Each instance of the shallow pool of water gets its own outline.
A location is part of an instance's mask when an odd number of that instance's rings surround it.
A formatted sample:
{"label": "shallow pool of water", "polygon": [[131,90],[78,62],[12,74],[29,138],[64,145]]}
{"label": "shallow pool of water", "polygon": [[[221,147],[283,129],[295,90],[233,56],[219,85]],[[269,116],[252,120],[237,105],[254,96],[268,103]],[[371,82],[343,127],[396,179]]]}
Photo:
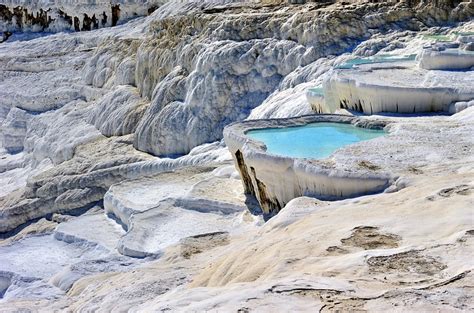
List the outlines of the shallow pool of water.
{"label": "shallow pool of water", "polygon": [[379,55],[370,57],[362,58],[356,57],[358,58],[351,59],[340,65],[335,67],[337,69],[350,69],[358,65],[370,64],[383,63],[389,63],[405,61],[414,61],[416,58],[416,54],[411,54],[409,55]]}
{"label": "shallow pool of water", "polygon": [[445,42],[454,40],[452,35],[424,35],[423,38],[425,39],[439,41]]}
{"label": "shallow pool of water", "polygon": [[309,88],[309,91],[313,94],[318,95],[322,95],[320,96],[324,95],[324,91],[323,87],[312,87],[314,88]]}
{"label": "shallow pool of water", "polygon": [[81,261],[102,258],[107,256],[111,253],[100,246],[73,244],[69,244],[65,242],[54,239],[53,235],[45,235],[41,236],[35,236],[26,238],[15,242],[10,245],[0,246],[0,271],[12,272],[26,277],[49,278],[69,264],[73,264]]}
{"label": "shallow pool of water", "polygon": [[302,126],[279,128],[273,128],[253,130],[248,131],[246,135],[253,139],[263,142],[267,147],[267,152],[272,154],[300,158],[307,158],[318,159],[327,157],[333,153],[337,149],[350,144],[379,137],[387,134],[383,131],[357,127],[348,124],[338,123],[313,123]]}

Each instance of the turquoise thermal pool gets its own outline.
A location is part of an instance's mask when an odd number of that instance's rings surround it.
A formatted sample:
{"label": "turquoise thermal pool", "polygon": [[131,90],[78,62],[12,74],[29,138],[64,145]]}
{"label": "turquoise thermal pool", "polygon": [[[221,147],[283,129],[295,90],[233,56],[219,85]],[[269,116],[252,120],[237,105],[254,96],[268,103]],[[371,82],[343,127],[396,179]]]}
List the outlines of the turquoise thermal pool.
{"label": "turquoise thermal pool", "polygon": [[327,157],[337,149],[350,144],[379,137],[387,134],[383,131],[352,126],[351,124],[337,123],[318,122],[302,126],[298,126],[282,128],[272,128],[252,130],[245,132],[247,136],[255,140],[263,142],[267,147],[267,152],[271,154],[300,158],[307,158],[318,159]]}
{"label": "turquoise thermal pool", "polygon": [[352,69],[354,66],[367,64],[384,63],[388,63],[404,61],[414,61],[416,58],[416,54],[411,54],[409,55],[380,55],[371,57],[363,58],[356,58],[349,60],[344,63],[334,68],[338,69]]}
{"label": "turquoise thermal pool", "polygon": [[323,87],[312,87],[314,88],[309,88],[309,90],[312,94],[319,95],[324,95],[324,91]]}

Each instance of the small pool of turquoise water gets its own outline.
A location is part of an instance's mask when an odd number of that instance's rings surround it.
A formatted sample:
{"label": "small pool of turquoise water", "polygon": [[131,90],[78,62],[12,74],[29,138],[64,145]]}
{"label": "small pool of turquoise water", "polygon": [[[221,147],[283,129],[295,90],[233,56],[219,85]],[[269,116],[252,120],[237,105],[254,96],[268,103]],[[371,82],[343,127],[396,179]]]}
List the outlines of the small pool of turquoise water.
{"label": "small pool of turquoise water", "polygon": [[409,55],[381,55],[370,57],[362,58],[358,57],[353,59],[351,59],[340,65],[335,67],[337,69],[350,69],[357,65],[371,64],[380,63],[388,63],[404,61],[414,61],[416,58],[416,54],[411,54]]}
{"label": "small pool of turquoise water", "polygon": [[314,88],[309,88],[309,91],[314,94],[317,95],[324,95],[324,91],[323,87],[312,87]]}
{"label": "small pool of turquoise water", "polygon": [[307,158],[318,159],[327,157],[337,149],[350,144],[379,137],[387,134],[383,131],[357,127],[348,124],[338,123],[319,122],[300,126],[281,128],[272,128],[253,130],[248,131],[246,135],[255,140],[263,142],[267,147],[267,152],[272,154],[300,158]]}

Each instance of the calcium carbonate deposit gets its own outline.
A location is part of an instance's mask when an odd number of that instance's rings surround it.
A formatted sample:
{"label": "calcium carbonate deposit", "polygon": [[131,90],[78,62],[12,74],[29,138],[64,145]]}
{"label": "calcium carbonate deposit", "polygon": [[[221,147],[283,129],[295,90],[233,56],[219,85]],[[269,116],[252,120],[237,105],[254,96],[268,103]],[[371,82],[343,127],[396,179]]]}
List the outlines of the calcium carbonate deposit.
{"label": "calcium carbonate deposit", "polygon": [[[468,312],[474,309],[474,1],[412,1],[150,0],[75,1],[57,0],[4,0],[0,4],[0,312]],[[297,131],[323,127],[323,133]]]}

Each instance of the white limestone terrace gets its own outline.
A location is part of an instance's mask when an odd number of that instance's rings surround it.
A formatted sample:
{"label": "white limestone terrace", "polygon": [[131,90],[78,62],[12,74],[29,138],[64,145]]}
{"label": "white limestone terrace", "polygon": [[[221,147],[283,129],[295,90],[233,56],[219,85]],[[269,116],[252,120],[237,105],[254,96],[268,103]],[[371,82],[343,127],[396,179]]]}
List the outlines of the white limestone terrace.
{"label": "white limestone terrace", "polygon": [[[317,4],[304,5],[304,12],[296,6],[284,6],[274,11],[269,7],[232,7],[229,14],[214,6],[217,1],[206,1],[211,8],[203,13],[198,3],[182,3],[178,1],[165,4],[149,17],[112,28],[78,33],[61,33],[25,42],[7,42],[0,45],[2,82],[0,108],[2,142],[8,162],[1,162],[0,167],[7,169],[0,177],[3,186],[1,193],[0,232],[9,231],[25,222],[62,210],[76,209],[100,201],[110,186],[120,181],[158,173],[187,165],[206,164],[220,159],[225,148],[217,142],[193,148],[200,144],[222,139],[223,126],[235,120],[264,117],[268,115],[286,117],[303,112],[307,104],[293,102],[293,87],[300,94],[302,82],[320,78],[332,61],[322,57],[328,53],[339,54],[351,45],[368,36],[368,27],[386,27],[388,21],[400,20],[406,28],[414,28],[425,19],[413,11],[408,19],[403,10],[392,10],[390,5],[369,5],[369,13],[361,6],[335,6],[333,10],[313,10]],[[371,12],[382,12],[384,17],[374,23],[360,23],[348,37],[345,20],[360,21]],[[191,21],[199,34],[175,49],[174,43],[182,43],[181,32]],[[157,159],[136,149],[158,155],[192,152],[178,159]],[[261,19],[268,23],[254,31],[245,25],[254,25]],[[372,39],[404,44],[391,36]],[[371,38],[365,48],[378,49]],[[186,15],[193,10],[200,11],[193,18]],[[399,32],[398,36],[410,38],[413,34]],[[105,137],[131,133],[127,137]],[[25,151],[13,157],[9,152]],[[149,32],[145,30],[150,23],[154,26]],[[323,36],[327,29],[334,36]],[[317,27],[328,23],[322,30]],[[255,66],[260,73],[255,76]]]}
{"label": "white limestone terrace", "polygon": [[[8,288],[1,305],[7,311],[61,311],[67,308],[73,311],[116,311],[136,308],[147,312],[155,310],[180,311],[213,311],[234,312],[241,308],[260,310],[314,311],[315,306],[323,311],[365,309],[371,312],[393,311],[396,303],[406,311],[434,311],[442,309],[458,312],[472,310],[472,262],[470,256],[474,242],[470,219],[472,215],[473,173],[472,151],[474,137],[465,135],[473,132],[474,107],[450,117],[446,116],[383,117],[395,121],[393,134],[407,138],[406,146],[392,147],[377,146],[384,152],[375,155],[373,146],[352,147],[351,152],[358,158],[373,154],[370,162],[380,166],[389,159],[397,157],[400,170],[409,175],[406,188],[397,192],[331,202],[327,202],[305,197],[293,200],[275,217],[263,226],[236,237],[231,236],[219,247],[209,244],[194,255],[183,257],[183,244],[178,244],[170,248],[162,258],[139,267],[118,266],[129,261],[85,260],[54,275],[54,284],[68,291],[67,295],[43,281],[30,281],[28,289],[16,286],[27,283],[10,275],[0,274],[0,283]],[[85,274],[68,289],[70,279]],[[334,158],[348,158],[341,150]],[[203,242],[211,236],[202,236]]]}
{"label": "white limestone terrace", "polygon": [[[175,297],[176,287],[190,281],[196,272],[217,261],[221,253],[229,261],[222,267],[223,279],[256,270],[252,279],[269,280],[262,268],[293,277],[291,257],[299,251],[301,259],[316,265],[313,242],[324,252],[326,238],[312,220],[289,236],[284,231],[262,243],[258,229],[251,230],[254,217],[245,207],[242,183],[237,179],[210,176],[191,184],[184,175],[169,194],[166,182],[174,180],[167,174],[160,180],[159,173],[189,166],[229,163],[232,157],[221,140],[223,125],[248,118],[285,117],[309,113],[309,107],[304,99],[305,85],[319,85],[339,54],[346,52],[346,57],[367,56],[409,46],[415,37],[449,21],[456,22],[470,17],[469,6],[453,4],[447,10],[439,6],[383,3],[328,4],[310,3],[302,5],[213,5],[229,1],[182,2],[178,0],[164,4],[147,18],[139,18],[119,26],[83,32],[53,34],[27,41],[15,41],[15,35],[0,45],[0,138],[0,231],[8,243],[1,250],[8,253],[9,265],[29,264],[28,270],[48,270],[43,279],[23,285],[24,279],[0,276],[0,295],[8,289],[0,303],[1,310],[63,311],[70,305],[72,311],[125,311],[148,301],[163,301],[159,296],[164,292],[172,300],[198,301],[188,289],[182,287],[183,297]],[[381,145],[356,145],[338,151],[332,157],[340,167],[359,165],[360,170],[396,172],[394,157],[408,172],[411,165],[463,162],[472,144],[472,130],[456,123],[444,124],[448,117],[442,116],[427,120],[416,118],[417,124],[408,121],[394,131],[407,141],[407,153],[398,153],[405,145]],[[411,197],[402,197],[404,190],[345,201],[378,201],[382,196],[390,201],[386,206],[354,207],[349,218],[341,211],[331,221],[325,220],[331,243],[348,236],[349,230],[360,225],[385,226],[375,220]],[[129,225],[127,232],[99,208],[98,214],[62,217],[59,224],[49,220],[54,233],[38,236],[43,221],[58,213],[71,214],[101,202],[107,193],[134,211],[124,219]],[[288,308],[298,296],[284,298],[252,285],[246,294],[254,298],[257,289],[264,305],[274,300],[275,307],[285,302]],[[119,254],[139,256],[159,255],[169,248],[177,252],[154,261],[144,260],[150,266],[143,270],[127,269],[131,258]],[[438,221],[419,237],[437,236],[437,229],[450,229],[438,217],[443,211],[422,210],[421,220],[432,217]],[[421,167],[431,193],[456,184],[473,184],[451,176],[449,183],[431,186],[432,170]],[[206,303],[201,310],[237,311],[240,307],[215,307],[206,288],[202,298]],[[214,248],[214,236],[202,233],[228,233],[227,243],[234,240],[233,246]],[[105,247],[83,254],[74,247],[84,240]],[[181,241],[197,234],[205,247],[182,248]],[[456,203],[441,202],[460,222],[467,213],[455,214]],[[60,260],[47,268],[48,247]],[[410,204],[410,230],[420,217]],[[368,280],[358,269],[348,279]],[[396,225],[392,216],[407,216],[406,212],[393,210],[390,225]],[[178,158],[161,158],[150,155],[188,154]],[[261,254],[261,247],[278,250],[275,254]],[[355,271],[346,257],[343,262],[351,273]],[[419,198],[418,188],[425,183],[415,186],[412,194]],[[284,239],[301,240],[302,247]],[[178,306],[172,304],[168,310],[179,311]],[[297,266],[302,274],[309,266]],[[12,267],[6,269],[9,273],[21,271]],[[247,262],[254,254],[262,258]],[[249,245],[249,239],[258,242],[258,246]],[[320,273],[330,273],[331,267],[326,267]],[[149,303],[148,311],[158,306]],[[236,301],[246,306],[244,298]],[[217,296],[223,288],[213,290]],[[243,261],[233,254],[245,256]],[[325,288],[339,289],[333,284]],[[45,282],[53,275],[52,283]]]}
{"label": "white limestone terrace", "polygon": [[[0,239],[0,251],[2,258],[0,265],[0,304],[3,299],[36,298],[30,293],[35,291],[43,297],[53,294],[57,297],[65,294],[77,281],[86,276],[104,272],[119,272],[135,268],[153,260],[162,254],[165,249],[172,245],[183,245],[183,254],[187,257],[194,253],[200,253],[199,240],[217,237],[219,241],[227,242],[229,236],[251,230],[261,224],[261,217],[251,215],[246,206],[241,184],[231,164],[221,166],[193,167],[123,182],[112,188],[105,198],[106,213],[101,207],[95,207],[80,216],[54,214],[51,220],[43,219],[26,227],[5,240]],[[122,215],[126,230],[112,216],[120,217],[118,211],[128,204],[131,212]]]}
{"label": "white limestone terrace", "polygon": [[107,218],[97,206],[81,216],[77,217],[56,214],[51,221],[43,219],[25,228],[15,235],[6,239],[0,239],[0,252],[2,256],[2,261],[0,265],[0,301],[11,299],[34,299],[38,297],[47,298],[55,298],[65,294],[75,282],[85,276],[104,271],[121,271],[138,266],[143,263],[143,260],[121,256],[116,249],[117,242],[124,233],[123,229],[112,220]]}
{"label": "white limestone terrace", "polygon": [[[69,210],[90,205],[102,199],[107,189],[114,183],[128,179],[134,179],[146,176],[150,176],[188,166],[196,166],[200,164],[207,164],[218,163],[229,160],[227,149],[218,143],[205,145],[196,148],[188,155],[175,159],[154,159],[143,154],[136,154],[132,151],[124,151],[131,147],[123,141],[124,137],[119,137],[112,140],[97,140],[83,146],[84,150],[77,149],[73,158],[52,168],[45,165],[38,168],[44,170],[39,175],[27,180],[25,176],[29,169],[23,170],[19,178],[20,182],[11,187],[17,189],[0,199],[1,210],[0,215],[0,232],[7,232],[28,221],[62,210]],[[93,161],[95,165],[89,168],[90,164],[84,157],[86,154],[93,158],[98,157]],[[103,155],[90,154],[90,148],[102,150]],[[78,171],[83,171],[85,165],[91,170],[79,175]],[[31,194],[30,198],[24,199],[25,191]],[[108,161],[101,160],[104,155],[108,155]],[[55,200],[51,201],[52,193]]]}
{"label": "white limestone terrace", "polygon": [[325,104],[324,99],[324,90],[321,85],[317,87],[309,88],[306,93],[306,98],[311,107],[312,110],[317,113],[322,113],[321,111]]}
{"label": "white limestone terrace", "polygon": [[253,195],[257,198],[264,212],[268,214],[275,214],[285,206],[291,199],[301,196],[314,196],[321,199],[338,199],[351,197],[383,191],[395,182],[397,177],[384,169],[375,171],[357,166],[357,162],[332,162],[328,160],[318,160],[283,156],[266,153],[266,146],[262,143],[247,136],[246,131],[253,129],[291,127],[318,122],[350,123],[363,127],[378,129],[385,127],[386,123],[382,121],[361,119],[349,116],[337,115],[312,115],[295,118],[283,119],[254,120],[230,125],[224,131],[225,141],[234,158],[234,162],[240,173],[246,193]]}
{"label": "white limestone terrace", "polygon": [[[439,51],[432,49],[424,49],[420,56],[420,62],[419,64],[420,68],[431,70],[468,70],[474,67],[474,51],[464,50],[457,48],[449,48],[447,49],[443,49]],[[474,48],[474,35],[472,41]]]}
{"label": "white limestone terrace", "polygon": [[[256,196],[266,214],[275,214],[292,199],[301,196],[311,196],[321,199],[332,200],[379,192],[394,192],[409,184],[403,174],[421,166],[459,155],[469,156],[471,152],[472,139],[467,136],[473,129],[466,126],[446,126],[440,121],[441,130],[445,136],[439,136],[437,132],[433,132],[428,123],[430,116],[423,117],[403,116],[394,117],[384,116],[359,117],[339,115],[312,115],[293,118],[256,120],[232,124],[225,129],[224,136],[227,145],[234,158],[235,167],[239,170],[244,186],[245,192]],[[329,122],[350,123],[357,126],[372,128],[382,128],[389,133],[375,139],[346,146],[337,150],[328,158],[316,160],[285,157],[266,153],[265,145],[246,136],[246,131],[253,129],[286,127],[303,125],[315,122]]]}
{"label": "white limestone terrace", "polygon": [[449,111],[450,105],[462,101],[469,101],[474,99],[474,71],[432,71],[421,68],[414,62],[407,61],[396,63],[364,64],[352,69],[337,69],[324,83],[325,104],[321,111],[327,113],[332,113],[341,108],[358,111],[368,114],[373,114],[381,112],[406,113],[433,112]]}
{"label": "white limestone terrace", "polygon": [[[124,181],[111,186],[104,196],[104,208],[106,213],[114,215],[125,227],[129,227],[132,215],[150,210],[163,200],[174,199],[178,200],[182,206],[190,207],[194,201],[194,207],[198,207],[197,202],[211,209],[213,206],[217,212],[219,208],[224,209],[226,202],[228,208],[234,207],[236,209],[245,208],[243,195],[238,192],[235,194],[235,186],[231,183],[235,183],[236,179],[230,179],[230,175],[226,175],[221,178],[212,172],[220,173],[222,167],[208,166],[193,166],[152,176]],[[230,192],[234,191],[233,194],[224,190],[220,193],[214,194],[208,190],[216,190],[216,185],[223,184],[220,188],[230,184]],[[203,191],[203,184],[208,188]],[[217,197],[221,195],[220,199],[215,197]]]}
{"label": "white limestone terrace", "polygon": [[387,53],[379,52],[374,55],[362,45],[358,48],[359,56],[337,57],[333,63],[333,70],[328,72],[323,80],[319,80],[317,85],[307,89],[305,96],[313,112],[320,113],[333,113],[340,109],[346,109],[371,114],[382,112],[403,113],[430,112],[439,112],[454,113],[467,107],[466,103],[474,99],[474,90],[472,86],[474,63],[474,36],[468,30],[472,28],[472,24],[468,23],[458,31],[451,30],[449,35],[418,35],[412,42],[401,49],[396,49]]}
{"label": "white limestone terrace", "polygon": [[134,257],[159,256],[165,248],[187,237],[216,232],[237,233],[254,226],[258,221],[259,217],[252,217],[246,206],[246,201],[240,180],[232,176],[233,170],[232,165],[224,165],[219,167],[212,166],[202,167],[197,166],[185,168],[148,177],[125,181],[112,186],[104,197],[104,207],[107,214],[120,222],[127,230],[125,235],[120,239],[117,248],[121,254]]}

